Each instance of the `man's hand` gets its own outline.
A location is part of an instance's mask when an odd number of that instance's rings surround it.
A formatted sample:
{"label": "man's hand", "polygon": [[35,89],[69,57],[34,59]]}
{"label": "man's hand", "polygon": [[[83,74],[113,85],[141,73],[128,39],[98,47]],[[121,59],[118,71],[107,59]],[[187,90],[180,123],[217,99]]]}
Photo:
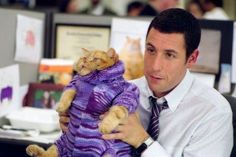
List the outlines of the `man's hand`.
{"label": "man's hand", "polygon": [[70,120],[69,116],[67,112],[63,113],[59,113],[59,119],[60,127],[63,132],[67,132],[68,130],[68,124]]}
{"label": "man's hand", "polygon": [[137,114],[135,113],[131,114],[130,114],[128,118],[121,123],[123,124],[118,125],[115,131],[117,131],[117,133],[105,134],[101,137],[107,140],[115,139],[119,139],[135,147],[136,148],[140,146],[145,140],[149,136],[145,129],[143,127],[140,122]]}

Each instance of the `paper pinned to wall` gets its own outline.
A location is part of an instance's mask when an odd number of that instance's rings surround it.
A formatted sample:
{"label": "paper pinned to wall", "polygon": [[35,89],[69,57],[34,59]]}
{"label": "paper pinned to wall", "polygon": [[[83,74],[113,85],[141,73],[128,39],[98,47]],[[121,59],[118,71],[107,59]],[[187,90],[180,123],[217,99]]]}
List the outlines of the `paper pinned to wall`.
{"label": "paper pinned to wall", "polygon": [[123,75],[125,79],[130,80],[138,78],[142,76],[143,76],[143,67],[144,69],[143,60],[143,56],[145,49],[145,43],[147,30],[149,25],[150,21],[146,21],[136,20],[117,18],[114,18],[112,19],[111,32],[111,41],[110,45],[114,48],[119,55],[119,59],[123,61],[125,66],[125,71],[124,75]]}
{"label": "paper pinned to wall", "polygon": [[33,18],[21,15],[18,15],[17,17],[17,21],[16,40],[16,49],[15,60],[17,61],[33,63],[39,63],[40,59],[42,55],[43,47],[43,21],[38,19]]}
{"label": "paper pinned to wall", "polygon": [[[147,30],[150,23],[150,21],[144,21],[138,20],[132,19],[134,20],[129,19],[115,18],[112,19],[111,36],[111,41],[110,46],[114,48],[119,54],[124,48],[128,41],[126,40],[135,40],[139,42],[138,44],[140,45],[140,51],[144,54],[146,36]],[[135,48],[138,46],[134,45],[130,45],[129,48]]]}
{"label": "paper pinned to wall", "polygon": [[0,68],[0,117],[9,113],[12,111],[17,109],[22,105],[20,101],[19,100],[19,65],[11,65],[13,66],[3,67],[5,68]]}
{"label": "paper pinned to wall", "polygon": [[232,76],[231,74],[232,78],[232,82],[235,83],[236,83],[236,22],[234,22],[233,38],[233,49],[232,54],[233,52],[232,57],[232,74],[231,72]]}

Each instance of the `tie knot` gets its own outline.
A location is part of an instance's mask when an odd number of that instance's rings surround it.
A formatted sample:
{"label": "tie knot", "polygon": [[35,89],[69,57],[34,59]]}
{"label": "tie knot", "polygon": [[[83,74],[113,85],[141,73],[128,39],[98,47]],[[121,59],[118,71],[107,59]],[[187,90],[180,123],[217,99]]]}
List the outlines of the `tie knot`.
{"label": "tie knot", "polygon": [[153,107],[153,106],[158,107],[159,111],[163,110],[168,108],[168,104],[166,100],[162,103],[157,103],[157,99],[151,96],[149,98],[150,105]]}

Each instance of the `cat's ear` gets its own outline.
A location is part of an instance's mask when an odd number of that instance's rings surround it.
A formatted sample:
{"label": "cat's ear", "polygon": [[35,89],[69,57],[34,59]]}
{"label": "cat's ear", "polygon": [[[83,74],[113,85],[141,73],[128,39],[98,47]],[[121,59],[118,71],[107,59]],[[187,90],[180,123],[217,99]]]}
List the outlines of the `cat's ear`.
{"label": "cat's ear", "polygon": [[116,54],[115,50],[113,48],[109,48],[107,52],[108,56],[111,58]]}
{"label": "cat's ear", "polygon": [[110,48],[107,52],[108,56],[112,59],[115,61],[113,62],[117,62],[119,59],[119,57],[115,50],[112,48]]}
{"label": "cat's ear", "polygon": [[86,56],[85,57],[89,55],[90,53],[90,51],[85,48],[81,48],[82,50],[82,54],[83,52],[82,56]]}

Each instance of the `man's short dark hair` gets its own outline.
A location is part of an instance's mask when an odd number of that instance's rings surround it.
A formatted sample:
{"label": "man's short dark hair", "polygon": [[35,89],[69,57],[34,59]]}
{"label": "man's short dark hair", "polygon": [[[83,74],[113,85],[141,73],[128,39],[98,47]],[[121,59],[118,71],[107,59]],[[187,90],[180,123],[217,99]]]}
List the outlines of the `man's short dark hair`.
{"label": "man's short dark hair", "polygon": [[152,20],[147,32],[147,37],[150,30],[152,27],[162,33],[180,33],[184,34],[184,37],[186,49],[186,59],[192,54],[194,50],[198,48],[200,42],[201,34],[201,30],[199,22],[192,14],[182,9],[176,8],[171,8],[173,9],[168,9],[164,11],[163,11]]}

